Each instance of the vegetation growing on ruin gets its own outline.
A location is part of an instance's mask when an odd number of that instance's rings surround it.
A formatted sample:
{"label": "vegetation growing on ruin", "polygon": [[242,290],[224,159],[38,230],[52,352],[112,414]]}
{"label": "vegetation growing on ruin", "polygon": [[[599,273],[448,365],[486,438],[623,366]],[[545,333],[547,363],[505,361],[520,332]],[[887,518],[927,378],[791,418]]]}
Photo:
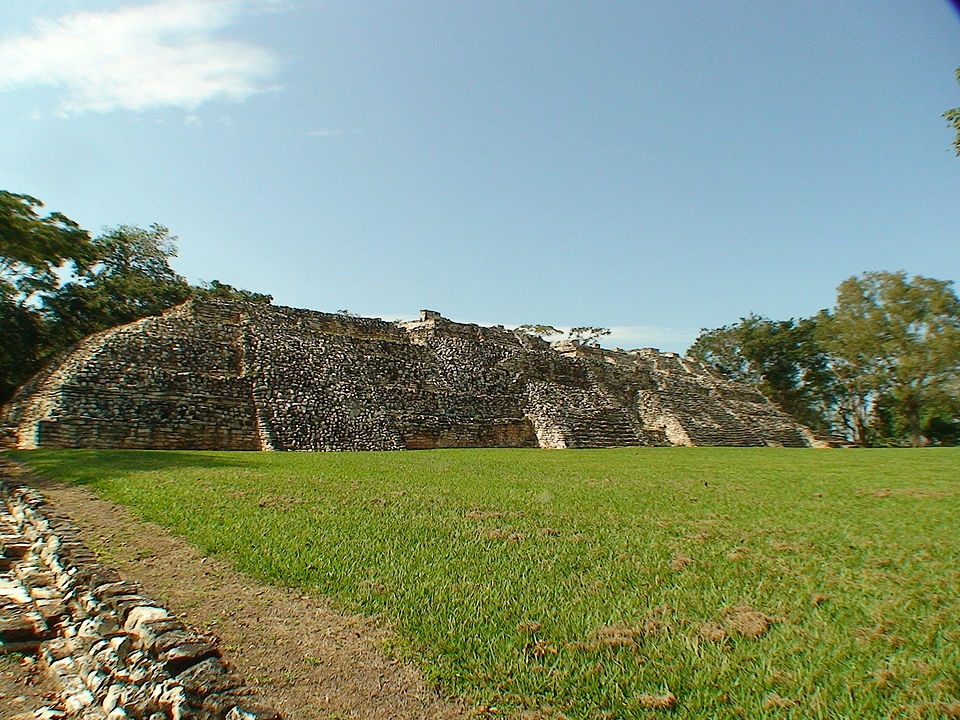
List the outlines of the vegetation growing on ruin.
{"label": "vegetation growing on ruin", "polygon": [[377,616],[397,630],[394,651],[413,658],[444,691],[465,697],[492,717],[528,711],[569,718],[702,717],[860,718],[956,716],[960,711],[960,487],[957,449],[825,451],[714,448],[628,449],[595,451],[456,450],[415,453],[275,454],[191,452],[45,451],[13,454],[47,475],[86,485],[183,535],[208,553],[221,554],[258,578],[326,593],[346,610]]}
{"label": "vegetation growing on ruin", "polygon": [[0,404],[9,399],[18,387],[56,355],[89,334],[161,312],[191,297],[197,297],[270,303],[271,296],[239,289],[215,280],[194,286],[172,269],[169,261],[177,255],[177,237],[161,224],[153,224],[147,229],[122,224],[93,238],[75,222],[58,212],[42,214],[43,203],[35,197],[0,190],[0,338]]}

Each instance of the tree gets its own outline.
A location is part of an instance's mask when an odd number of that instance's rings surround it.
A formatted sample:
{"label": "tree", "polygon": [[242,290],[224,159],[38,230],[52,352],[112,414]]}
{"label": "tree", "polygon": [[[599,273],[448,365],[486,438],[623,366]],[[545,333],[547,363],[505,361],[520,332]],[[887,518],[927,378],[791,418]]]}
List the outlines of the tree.
{"label": "tree", "polygon": [[49,357],[90,333],[159,313],[190,297],[216,298],[269,304],[273,297],[236,288],[216,280],[193,287],[170,267],[170,260],[177,255],[176,239],[165,226],[154,224],[146,229],[123,224],[92,239],[78,224],[59,213],[40,214],[43,203],[30,196],[0,190],[0,382],[0,403],[6,401],[17,387],[38,370]]}
{"label": "tree", "polygon": [[952,444],[960,425],[960,303],[952,289],[952,283],[918,276],[910,279],[902,272],[870,272],[846,280],[838,286],[836,306],[809,319],[774,321],[754,315],[717,330],[704,330],[688,352],[732,379],[754,385],[787,412],[812,427],[842,433],[860,445],[907,443],[916,446],[930,442]]}
{"label": "tree", "polygon": [[828,426],[827,416],[833,401],[833,388],[826,354],[816,339],[816,321],[812,319],[774,321],[752,314],[737,323],[714,330],[704,330],[686,353],[705,362],[730,379],[757,387],[769,399],[801,422],[819,429]]}
{"label": "tree", "polygon": [[742,317],[739,323],[711,330],[702,327],[699,336],[686,352],[686,355],[700,360],[731,380],[759,387],[763,377],[751,366],[742,349],[743,344],[744,326],[747,320]]}
{"label": "tree", "polygon": [[568,340],[582,345],[595,344],[600,337],[608,336],[611,334],[611,330],[607,328],[588,326],[572,327],[568,332]]}
{"label": "tree", "polygon": [[[954,148],[957,155],[960,156],[960,107],[946,111],[943,116],[953,128],[956,133],[954,141]],[[956,71],[956,77],[958,82],[960,82],[960,67]]]}
{"label": "tree", "polygon": [[187,299],[194,292],[186,280],[172,269],[168,261],[177,255],[176,239],[165,226],[154,224],[146,229],[125,225],[119,226],[95,238],[92,242],[96,260],[73,281],[64,285],[45,299],[44,308],[54,323],[59,344],[66,345],[94,332],[159,313]]}
{"label": "tree", "polygon": [[204,281],[198,286],[192,288],[193,295],[198,298],[248,302],[262,304],[271,304],[274,298],[270,295],[236,288],[228,284],[222,283],[216,279],[208,282]]}
{"label": "tree", "polygon": [[542,339],[546,337],[562,334],[562,331],[550,325],[528,324],[517,326],[516,330],[532,336]]}
{"label": "tree", "polygon": [[41,310],[42,298],[60,285],[60,277],[84,268],[93,260],[93,250],[88,233],[61,213],[40,214],[43,203],[30,196],[0,190],[0,339],[0,402],[5,401],[21,383],[40,367],[49,354],[47,324]]}
{"label": "tree", "polygon": [[924,424],[938,408],[955,403],[955,383],[960,370],[960,301],[952,290],[952,283],[919,276],[908,279],[904,272],[870,272],[844,281],[838,288],[837,302],[833,312],[824,311],[818,320],[820,340],[831,357],[831,367],[845,393],[840,410],[857,441],[863,444],[870,442],[870,420],[885,415],[887,432],[899,423],[912,446],[924,443]]}
{"label": "tree", "polygon": [[34,308],[5,300],[0,302],[0,380],[0,405],[10,398],[18,387],[40,368],[44,362],[45,328],[42,315]]}
{"label": "tree", "polygon": [[94,254],[88,233],[71,220],[60,213],[51,213],[42,218],[37,211],[44,204],[33,197],[0,191],[0,296],[24,305],[38,293],[51,291],[59,285],[58,269],[84,269],[92,259]]}

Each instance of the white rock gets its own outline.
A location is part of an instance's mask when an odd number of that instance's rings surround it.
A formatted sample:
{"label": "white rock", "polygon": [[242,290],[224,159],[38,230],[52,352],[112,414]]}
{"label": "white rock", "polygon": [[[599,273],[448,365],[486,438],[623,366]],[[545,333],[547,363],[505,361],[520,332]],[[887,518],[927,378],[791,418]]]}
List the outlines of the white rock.
{"label": "white rock", "polygon": [[139,606],[129,612],[124,627],[125,631],[136,632],[141,624],[145,622],[151,622],[169,617],[169,612],[165,609],[160,607],[144,606]]}
{"label": "white rock", "polygon": [[25,587],[18,581],[0,578],[0,597],[6,598],[19,604],[26,604],[31,602],[31,598],[29,593]]}
{"label": "white rock", "polygon": [[69,713],[77,713],[81,710],[92,705],[95,701],[93,694],[88,690],[84,689],[83,691],[70,695],[64,699],[64,708]]}
{"label": "white rock", "polygon": [[65,677],[75,675],[77,671],[76,663],[72,657],[65,657],[50,664],[50,671],[57,675],[59,677]]}
{"label": "white rock", "polygon": [[118,685],[111,685],[104,698],[102,705],[103,710],[108,713],[114,710],[117,706],[122,688]]}

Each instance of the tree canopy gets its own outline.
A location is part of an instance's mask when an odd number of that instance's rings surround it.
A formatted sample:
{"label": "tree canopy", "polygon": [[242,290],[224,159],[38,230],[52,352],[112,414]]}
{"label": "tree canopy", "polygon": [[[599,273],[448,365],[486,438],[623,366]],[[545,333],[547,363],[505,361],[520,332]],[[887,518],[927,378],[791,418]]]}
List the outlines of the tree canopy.
{"label": "tree canopy", "polygon": [[[956,132],[954,143],[954,148],[957,155],[960,156],[960,106],[949,110],[942,114],[943,116]],[[960,67],[956,71],[956,77],[958,82],[960,82]]]}
{"label": "tree canopy", "polygon": [[568,340],[584,345],[595,344],[602,337],[611,335],[611,330],[607,328],[591,326],[580,326],[571,328],[568,332]]}
{"label": "tree canopy", "polygon": [[59,285],[57,271],[63,269],[82,271],[95,258],[89,235],[73,221],[56,211],[41,217],[38,211],[44,204],[33,197],[0,190],[0,298],[24,305],[37,294],[51,291]]}
{"label": "tree canopy", "polygon": [[4,401],[52,356],[88,334],[164,311],[190,297],[199,297],[269,303],[271,296],[235,288],[215,280],[192,286],[170,266],[177,253],[177,238],[165,227],[156,223],[147,228],[125,225],[106,230],[95,238],[59,212],[41,214],[42,202],[30,196],[0,190],[0,338],[0,402]]}
{"label": "tree canopy", "polygon": [[525,324],[517,327],[517,330],[531,336],[543,339],[543,338],[562,334],[562,331],[550,325],[534,324]]}
{"label": "tree canopy", "polygon": [[730,378],[756,386],[783,409],[814,428],[842,434],[860,445],[895,443],[917,445],[933,442],[954,442],[960,428],[960,305],[950,282],[917,276],[909,279],[904,272],[869,272],[843,281],[838,288],[836,306],[811,318],[776,322],[753,315],[734,325],[703,331],[688,352]]}
{"label": "tree canopy", "polygon": [[827,369],[827,358],[816,337],[816,322],[811,319],[775,321],[752,314],[738,323],[713,330],[703,330],[687,354],[702,360],[731,379],[755,386],[770,399],[801,422],[818,429],[828,427],[827,410],[832,402],[833,390],[832,379]]}
{"label": "tree canopy", "polygon": [[71,282],[64,284],[45,298],[44,306],[63,344],[68,344],[96,331],[159,313],[191,296],[191,285],[171,268],[169,261],[176,256],[176,238],[163,226],[155,224],[146,229],[125,225],[107,231],[93,240],[96,262],[89,266]]}
{"label": "tree canopy", "polygon": [[822,342],[831,356],[834,372],[845,392],[845,404],[840,406],[858,441],[866,443],[870,416],[875,418],[873,433],[904,433],[913,445],[923,444],[923,423],[930,419],[930,414],[954,400],[956,388],[950,388],[960,373],[960,302],[951,287],[952,283],[918,276],[908,280],[906,273],[872,272],[848,279],[839,285],[836,306],[833,311],[824,311],[818,320]]}
{"label": "tree canopy", "polygon": [[[566,340],[584,345],[595,344],[599,338],[610,335],[612,331],[608,328],[589,326],[571,327],[566,333]],[[526,324],[517,326],[517,330],[534,337],[542,338],[563,334],[563,331],[553,326],[536,324]]]}

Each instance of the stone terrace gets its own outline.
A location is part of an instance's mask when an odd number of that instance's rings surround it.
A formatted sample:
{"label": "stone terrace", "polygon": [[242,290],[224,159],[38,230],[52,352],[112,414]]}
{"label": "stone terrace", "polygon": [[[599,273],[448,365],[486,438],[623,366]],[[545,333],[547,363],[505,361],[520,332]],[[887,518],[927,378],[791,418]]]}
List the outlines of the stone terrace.
{"label": "stone terrace", "polygon": [[456,323],[424,310],[419,320],[403,323],[263,305],[193,300],[160,315],[90,336],[25,386],[4,410],[0,421],[19,447],[99,447],[171,449],[388,450],[445,447],[601,447],[643,445],[811,445],[813,436],[751,388],[723,381],[697,362],[652,350],[622,352],[564,343],[555,345],[502,328]]}

